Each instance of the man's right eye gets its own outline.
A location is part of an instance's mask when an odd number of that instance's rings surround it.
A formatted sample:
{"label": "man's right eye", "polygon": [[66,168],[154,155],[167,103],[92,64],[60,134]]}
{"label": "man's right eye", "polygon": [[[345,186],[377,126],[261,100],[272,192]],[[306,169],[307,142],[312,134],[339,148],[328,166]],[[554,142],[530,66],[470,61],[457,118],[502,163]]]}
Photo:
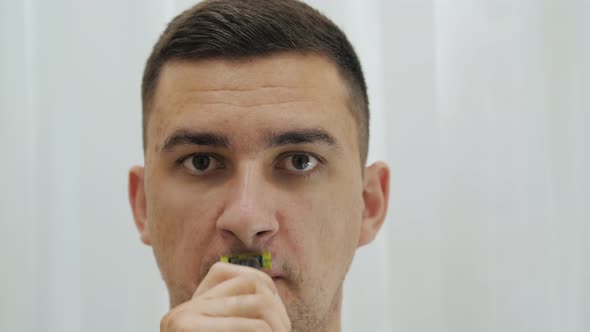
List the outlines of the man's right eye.
{"label": "man's right eye", "polygon": [[224,168],[224,165],[214,157],[210,155],[206,154],[194,154],[184,159],[182,163],[183,167],[187,168],[191,173],[198,174],[204,174],[213,170],[216,169]]}

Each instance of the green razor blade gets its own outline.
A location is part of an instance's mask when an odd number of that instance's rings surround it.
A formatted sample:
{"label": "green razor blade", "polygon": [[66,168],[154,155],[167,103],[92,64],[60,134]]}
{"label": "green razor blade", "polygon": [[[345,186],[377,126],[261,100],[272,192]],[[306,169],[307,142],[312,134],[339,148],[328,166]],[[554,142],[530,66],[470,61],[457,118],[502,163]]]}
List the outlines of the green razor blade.
{"label": "green razor blade", "polygon": [[250,253],[231,255],[222,255],[219,261],[239,265],[252,267],[258,269],[272,269],[271,252],[265,252],[263,253]]}

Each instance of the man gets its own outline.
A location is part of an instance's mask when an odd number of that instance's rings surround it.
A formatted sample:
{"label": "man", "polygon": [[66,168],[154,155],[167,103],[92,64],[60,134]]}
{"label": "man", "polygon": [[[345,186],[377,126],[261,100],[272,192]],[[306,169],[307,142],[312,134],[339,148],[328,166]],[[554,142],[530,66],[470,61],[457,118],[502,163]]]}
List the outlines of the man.
{"label": "man", "polygon": [[[146,64],[142,88],[145,167],[133,167],[129,174],[129,195],[135,221],[142,241],[153,248],[157,263],[169,292],[171,310],[161,320],[160,331],[340,331],[342,284],[356,249],[372,241],[383,223],[387,209],[389,174],[387,166],[381,161],[365,168],[368,144],[368,103],[365,83],[358,59],[346,37],[331,21],[304,3],[293,0],[220,0],[202,2],[173,19],[157,42]],[[221,255],[270,251],[273,268],[265,270],[219,262]]]}

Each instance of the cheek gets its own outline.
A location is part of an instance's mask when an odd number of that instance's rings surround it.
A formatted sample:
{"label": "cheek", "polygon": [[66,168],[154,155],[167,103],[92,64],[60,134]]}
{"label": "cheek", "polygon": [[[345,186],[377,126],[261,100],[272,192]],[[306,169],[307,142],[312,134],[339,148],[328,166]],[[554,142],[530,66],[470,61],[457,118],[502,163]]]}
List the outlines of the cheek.
{"label": "cheek", "polygon": [[184,186],[180,186],[171,181],[163,181],[152,188],[158,188],[148,199],[148,215],[153,248],[162,273],[167,280],[180,281],[194,281],[198,275],[201,263],[215,231],[216,212],[220,209],[214,205],[221,201],[213,198],[211,194],[207,195],[200,195]]}
{"label": "cheek", "polygon": [[321,192],[317,191],[302,200],[299,214],[302,229],[298,231],[303,234],[305,258],[313,264],[309,268],[322,270],[321,266],[333,266],[341,261],[343,265],[352,257],[357,246],[362,218],[362,191],[359,185],[352,182],[338,181],[336,186],[326,186]]}
{"label": "cheek", "polygon": [[358,207],[358,202],[348,195],[334,195],[326,205],[331,207],[324,210],[327,214],[320,222],[320,234],[322,247],[323,257],[327,260],[336,260],[341,257],[346,256],[352,256],[356,248],[359,238],[362,213]]}
{"label": "cheek", "polygon": [[295,223],[302,245],[296,252],[301,273],[297,288],[298,298],[295,302],[300,301],[313,310],[321,313],[327,312],[343,281],[352,260],[358,241],[362,216],[362,193],[358,190],[353,190],[355,186],[332,188],[328,185],[324,185],[326,189],[308,196],[299,203],[302,209],[298,211],[298,218],[301,222]]}

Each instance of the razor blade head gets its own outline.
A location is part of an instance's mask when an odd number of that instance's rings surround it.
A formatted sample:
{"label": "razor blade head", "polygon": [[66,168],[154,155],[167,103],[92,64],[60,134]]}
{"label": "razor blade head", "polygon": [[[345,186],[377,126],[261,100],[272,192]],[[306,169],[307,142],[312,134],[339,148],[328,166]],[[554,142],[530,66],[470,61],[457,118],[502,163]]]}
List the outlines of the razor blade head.
{"label": "razor blade head", "polygon": [[265,252],[263,253],[252,253],[232,255],[227,255],[221,256],[220,261],[238,265],[247,266],[258,269],[271,269],[272,267],[271,256],[270,252]]}

